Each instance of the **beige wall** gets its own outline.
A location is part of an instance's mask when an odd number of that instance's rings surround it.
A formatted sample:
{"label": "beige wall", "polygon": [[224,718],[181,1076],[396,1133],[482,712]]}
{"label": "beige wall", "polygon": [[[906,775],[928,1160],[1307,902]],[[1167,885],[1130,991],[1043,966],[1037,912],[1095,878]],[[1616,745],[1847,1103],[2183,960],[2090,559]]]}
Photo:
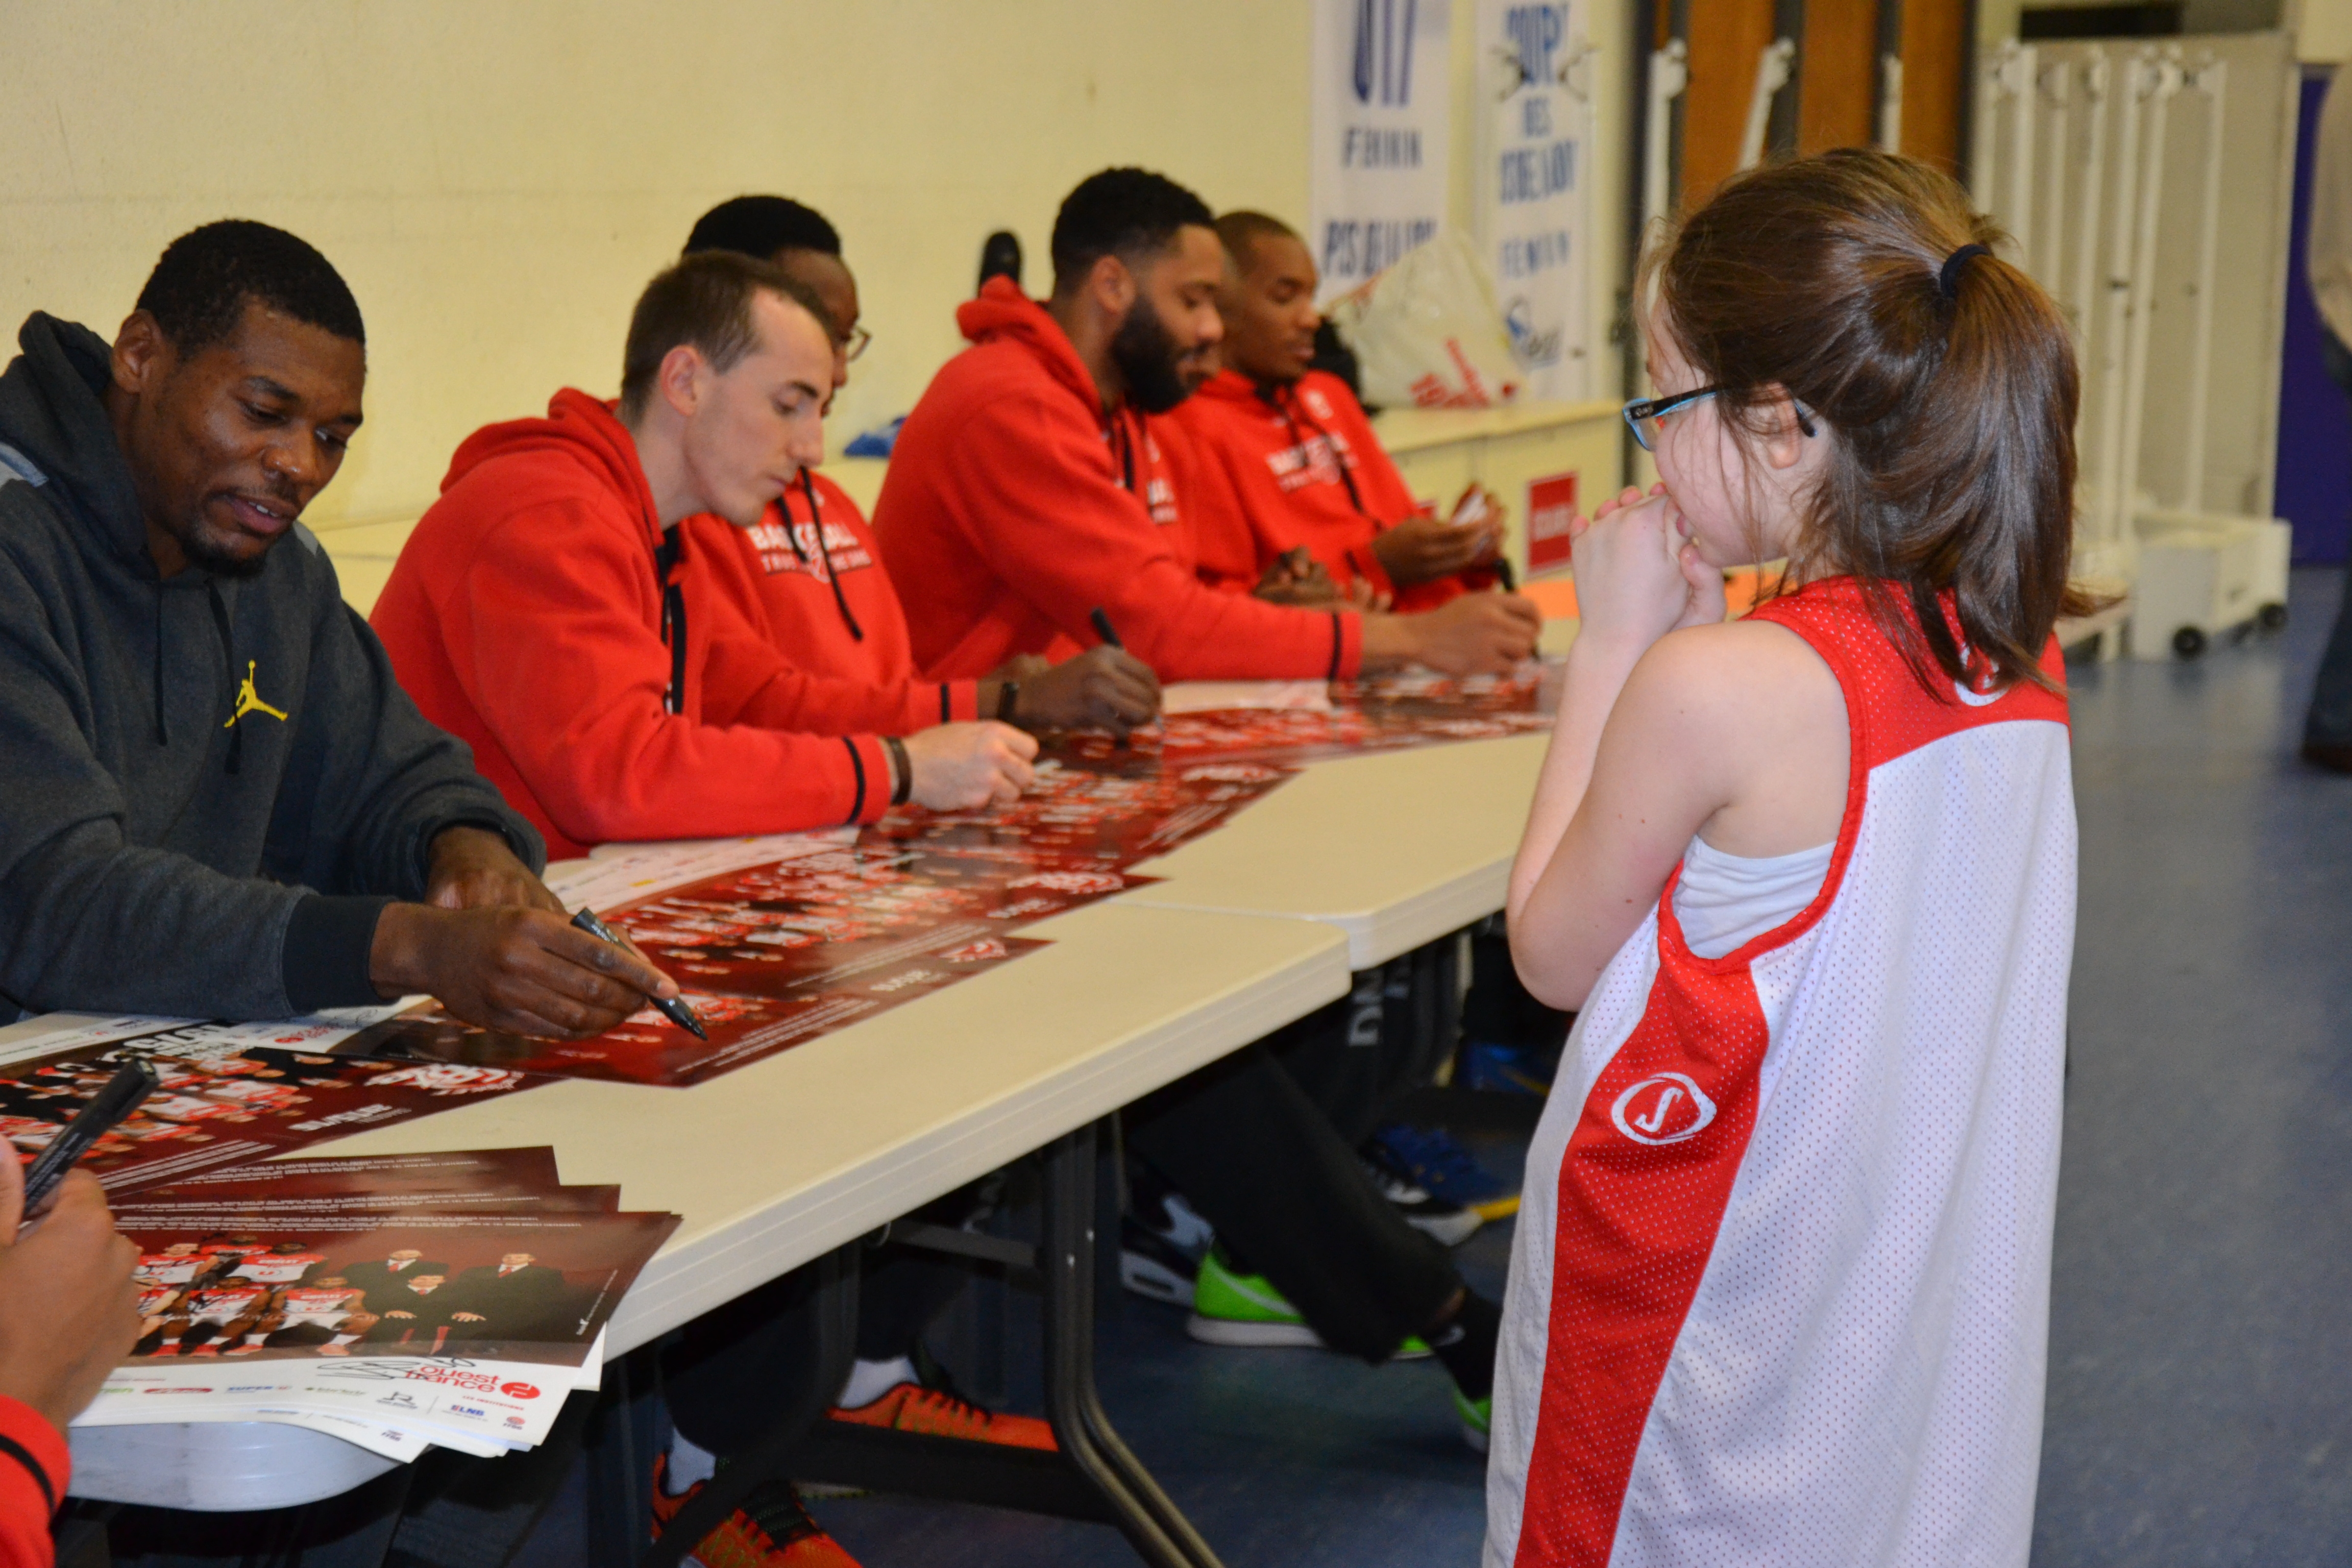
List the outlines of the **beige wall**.
{"label": "beige wall", "polygon": [[[539,411],[559,384],[613,391],[627,309],[644,280],[676,254],[694,217],[716,200],[751,189],[792,194],[826,211],[843,231],[875,341],[835,413],[836,441],[909,406],[938,364],[959,346],[951,309],[971,292],[982,237],[1012,226],[1029,251],[1029,286],[1043,291],[1052,212],[1077,178],[1109,163],[1141,162],[1195,186],[1213,206],[1252,205],[1304,219],[1308,11],[1300,0],[708,0],[561,5],[545,0],[309,0],[296,7],[170,0],[17,0],[0,66],[0,317],[45,309],[111,334],[163,243],[200,221],[236,215],[280,224],[319,245],[351,280],[370,324],[369,424],[310,520],[324,529],[411,518],[431,500],[455,444],[481,422]],[[1625,3],[1599,0],[1602,92],[1595,310],[1605,325],[1616,244]]]}
{"label": "beige wall", "polygon": [[87,321],[110,337],[163,244],[200,221],[234,214],[281,224],[321,247],[350,280],[370,323],[369,426],[312,518],[322,526],[413,515],[431,500],[455,443],[481,422],[540,410],[560,384],[612,391],[627,310],[643,280],[677,253],[694,217],[716,200],[748,190],[782,191],[824,209],[843,230],[876,338],[838,411],[844,433],[904,409],[956,345],[951,307],[971,292],[982,237],[997,226],[1020,232],[1039,289],[1054,206],[1076,178],[1112,162],[1142,162],[1196,186],[1213,204],[1305,209],[1307,11],[1255,0],[1030,0],[986,5],[904,0],[751,0],[561,5],[541,0],[306,0],[302,5],[19,0],[0,64],[0,313],[12,322],[36,307]]}

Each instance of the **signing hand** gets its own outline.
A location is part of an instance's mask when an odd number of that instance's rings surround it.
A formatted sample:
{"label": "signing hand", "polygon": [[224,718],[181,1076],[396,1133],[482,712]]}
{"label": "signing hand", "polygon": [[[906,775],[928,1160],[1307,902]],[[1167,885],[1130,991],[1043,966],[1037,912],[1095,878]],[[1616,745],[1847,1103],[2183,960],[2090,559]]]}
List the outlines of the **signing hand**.
{"label": "signing hand", "polygon": [[1433,517],[1417,516],[1379,533],[1372,542],[1372,548],[1391,582],[1402,588],[1454,574],[1495,558],[1501,549],[1504,520],[1497,507],[1478,523],[1464,526]]}
{"label": "signing hand", "polygon": [[1034,782],[1032,763],[1038,747],[1034,739],[1019,730],[993,721],[941,724],[906,737],[903,742],[913,775],[912,802],[936,811],[956,811],[1012,803]]}
{"label": "signing hand", "polygon": [[538,1038],[579,1039],[606,1032],[645,1006],[647,996],[675,997],[678,986],[632,949],[615,947],[572,926],[562,910],[502,905],[451,910],[418,904],[394,903],[379,919],[371,952],[371,979],[387,998],[420,992],[432,994],[456,1017],[487,1027]]}
{"label": "signing hand", "polygon": [[1123,737],[1131,728],[1151,722],[1158,715],[1160,698],[1160,682],[1150,668],[1124,649],[1103,643],[1021,682],[1013,720],[1025,730],[1109,729]]}

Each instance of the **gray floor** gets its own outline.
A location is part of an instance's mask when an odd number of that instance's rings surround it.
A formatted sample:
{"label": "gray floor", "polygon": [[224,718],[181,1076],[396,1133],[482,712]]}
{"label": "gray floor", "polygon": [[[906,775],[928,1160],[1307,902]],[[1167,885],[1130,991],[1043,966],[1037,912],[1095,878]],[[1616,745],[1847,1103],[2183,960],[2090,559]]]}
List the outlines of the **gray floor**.
{"label": "gray floor", "polygon": [[[2216,649],[2197,664],[2125,664],[2075,670],[2076,779],[2084,844],[2066,1141],[2057,1237],[2048,1421],[2034,1561],[2038,1566],[2352,1563],[2352,781],[2311,772],[2292,758],[2303,700],[2339,592],[2340,574],[2299,574],[2287,632]],[[1373,1370],[1311,1352],[1213,1351],[1189,1343],[1173,1311],[1132,1302],[1103,1333],[1105,1398],[1118,1426],[1233,1568],[1472,1564],[1482,1531],[1480,1468],[1454,1435],[1442,1373],[1427,1363]],[[817,1513],[867,1566],[1126,1565],[1136,1561],[1109,1531],[999,1512],[868,1499],[820,1500]],[[1466,1270],[1486,1289],[1499,1285],[1508,1227],[1496,1226],[1464,1248]]]}
{"label": "gray floor", "polygon": [[2083,836],[2082,910],[2073,993],[2073,1063],[2056,1243],[2050,1389],[2035,1561],[2045,1568],[2097,1564],[2340,1564],[2352,1561],[2352,780],[2318,773],[2293,758],[2311,673],[2336,609],[2340,574],[2298,573],[2288,631],[2186,664],[2118,665],[2075,672],[2076,785]]}

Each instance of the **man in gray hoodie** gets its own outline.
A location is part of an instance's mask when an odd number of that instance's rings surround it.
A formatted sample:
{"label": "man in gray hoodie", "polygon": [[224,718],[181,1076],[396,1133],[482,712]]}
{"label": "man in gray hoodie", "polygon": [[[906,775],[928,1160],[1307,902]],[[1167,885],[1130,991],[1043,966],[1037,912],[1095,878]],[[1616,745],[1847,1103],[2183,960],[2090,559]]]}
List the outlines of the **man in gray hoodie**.
{"label": "man in gray hoodie", "polygon": [[299,515],[334,475],[362,415],[364,332],[357,306],[331,263],[299,238],[256,222],[226,221],[198,227],[168,247],[111,347],[86,328],[35,312],[0,384],[0,1016],[64,1008],[245,1020],[278,1017],[425,991],[469,1021],[541,1037],[600,1033],[675,985],[635,956],[575,931],[536,874],[545,856],[540,837],[476,772],[467,748],[418,714],[365,622],[344,605],[331,564]]}

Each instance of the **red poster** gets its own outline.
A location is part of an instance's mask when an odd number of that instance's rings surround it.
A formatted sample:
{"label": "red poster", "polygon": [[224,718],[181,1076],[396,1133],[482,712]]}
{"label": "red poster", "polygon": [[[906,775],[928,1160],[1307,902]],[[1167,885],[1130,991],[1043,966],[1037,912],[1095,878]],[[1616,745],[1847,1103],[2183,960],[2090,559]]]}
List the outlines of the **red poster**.
{"label": "red poster", "polygon": [[[492,1066],[516,1071],[671,1087],[698,1084],[1023,956],[1045,943],[995,932],[983,922],[967,921],[934,930],[905,943],[887,960],[805,971],[797,981],[754,973],[748,980],[777,987],[773,995],[721,994],[688,983],[685,994],[710,1037],[702,1041],[648,1007],[613,1031],[582,1042],[548,1042],[468,1025],[429,1006],[373,1026],[334,1047],[339,1052],[399,1061]],[[733,979],[744,973],[733,964],[719,964]],[[675,975],[680,965],[663,960]]]}
{"label": "red poster", "polygon": [[200,1171],[253,1161],[366,1128],[408,1119],[472,1098],[514,1091],[533,1082],[520,1072],[483,1067],[344,1059],[323,1052],[333,1031],[296,1026],[283,1038],[311,1048],[298,1051],[253,1026],[207,1025],[170,1030],[110,1044],[83,1047],[13,1066],[0,1084],[0,1131],[25,1158],[43,1148],[128,1056],[146,1056],[158,1069],[162,1086],[135,1113],[101,1138],[83,1162],[111,1191],[127,1192],[173,1182]]}
{"label": "red poster", "polygon": [[1578,507],[1578,473],[1571,471],[1532,479],[1528,486],[1527,504],[1528,530],[1528,567],[1530,576],[1565,571],[1570,565],[1570,547],[1569,525]]}

